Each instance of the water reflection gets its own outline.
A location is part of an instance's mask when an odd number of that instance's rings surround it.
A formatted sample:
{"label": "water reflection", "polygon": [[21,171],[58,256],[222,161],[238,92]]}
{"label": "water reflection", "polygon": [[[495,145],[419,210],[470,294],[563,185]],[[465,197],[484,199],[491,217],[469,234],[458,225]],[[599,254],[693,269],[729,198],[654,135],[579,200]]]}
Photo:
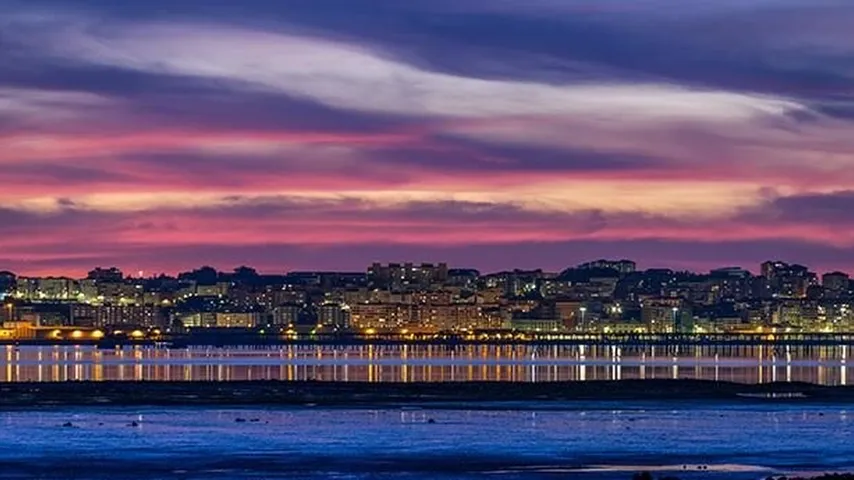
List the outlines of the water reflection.
{"label": "water reflection", "polygon": [[86,346],[20,347],[6,346],[0,355],[0,382],[31,381],[142,380],[185,381],[285,380],[362,381],[372,382],[501,381],[537,382],[636,379],[704,379],[747,383],[786,382],[807,382],[831,385],[847,385],[848,346],[682,346],[660,347],[480,345],[448,346],[432,345],[361,345],[357,346],[307,346],[169,349],[137,346],[103,350]]}

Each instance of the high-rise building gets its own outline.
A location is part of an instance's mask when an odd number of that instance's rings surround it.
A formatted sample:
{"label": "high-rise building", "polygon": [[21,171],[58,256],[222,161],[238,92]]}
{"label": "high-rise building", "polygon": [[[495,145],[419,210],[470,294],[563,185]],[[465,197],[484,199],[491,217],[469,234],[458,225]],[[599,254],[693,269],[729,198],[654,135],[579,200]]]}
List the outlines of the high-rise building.
{"label": "high-rise building", "polygon": [[709,288],[708,303],[715,303],[724,299],[738,300],[751,297],[752,291],[752,287],[754,286],[753,277],[749,271],[739,267],[726,267],[712,270],[708,277],[708,286]]}
{"label": "high-rise building", "polygon": [[7,271],[0,271],[0,299],[4,298],[7,294],[13,291],[15,286],[17,277],[14,273]]}
{"label": "high-rise building", "polygon": [[766,261],[761,266],[762,277],[767,281],[767,285],[773,296],[784,298],[804,298],[810,286],[817,285],[818,283],[816,274],[810,271],[805,266],[796,264],[790,264],[778,261]]}
{"label": "high-rise building", "polygon": [[424,287],[433,284],[445,284],[448,279],[448,267],[446,263],[433,264],[393,263],[385,265],[378,263],[374,263],[366,270],[369,283],[378,288],[390,288],[397,289],[411,287]]}
{"label": "high-rise building", "polygon": [[843,298],[848,296],[850,281],[849,275],[845,273],[836,271],[836,272],[825,273],[822,277],[822,285],[824,292],[826,298],[835,299]]}
{"label": "high-rise building", "polygon": [[351,320],[350,317],[350,307],[339,303],[327,302],[318,306],[317,310],[318,320],[318,324],[335,329],[346,329],[350,327]]}
{"label": "high-rise building", "polygon": [[761,264],[760,271],[761,276],[771,281],[776,276],[778,272],[788,267],[789,266],[785,262],[777,261],[766,261]]}
{"label": "high-rise building", "polygon": [[116,267],[104,268],[98,267],[88,273],[86,279],[93,280],[99,282],[121,282],[124,278],[122,271]]}
{"label": "high-rise building", "polygon": [[624,259],[620,260],[612,260],[601,259],[589,262],[578,265],[577,269],[608,269],[615,270],[622,274],[629,274],[636,271],[636,263],[632,261]]}
{"label": "high-rise building", "polygon": [[298,322],[301,312],[303,308],[302,305],[295,303],[288,303],[286,304],[281,304],[276,306],[271,309],[271,319],[273,325],[288,327],[294,325]]}

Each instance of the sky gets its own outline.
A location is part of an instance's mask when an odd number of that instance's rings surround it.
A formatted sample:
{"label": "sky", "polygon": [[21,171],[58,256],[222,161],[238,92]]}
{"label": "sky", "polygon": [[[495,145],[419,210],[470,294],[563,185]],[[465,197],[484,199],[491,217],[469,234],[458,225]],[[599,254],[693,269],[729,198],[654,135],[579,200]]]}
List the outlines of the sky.
{"label": "sky", "polygon": [[766,258],[805,263],[819,270],[854,270],[854,4],[849,0],[156,0],[141,2],[105,0],[0,0],[0,268],[27,274],[80,274],[95,266],[118,266],[128,271],[173,272],[207,264],[226,269],[246,263],[268,273],[292,270],[360,270],[373,261],[445,262],[490,271],[517,267],[556,270],[598,257],[635,259],[642,266],[702,270],[731,264],[755,269]]}

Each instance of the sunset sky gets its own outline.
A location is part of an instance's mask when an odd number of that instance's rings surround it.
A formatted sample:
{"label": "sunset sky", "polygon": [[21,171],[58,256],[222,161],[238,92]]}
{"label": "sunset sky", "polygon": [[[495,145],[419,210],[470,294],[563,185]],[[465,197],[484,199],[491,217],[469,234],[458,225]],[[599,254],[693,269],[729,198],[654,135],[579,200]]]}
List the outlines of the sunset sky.
{"label": "sunset sky", "polygon": [[598,257],[633,258],[641,265],[703,270],[724,265],[756,266],[767,258],[806,263],[818,269],[854,270],[854,0],[154,0],[0,1],[0,268],[26,274],[80,274],[97,265],[170,273],[207,263],[224,269],[247,263],[265,272],[305,269],[361,270],[372,261],[437,261],[489,271],[515,267],[554,270]]}

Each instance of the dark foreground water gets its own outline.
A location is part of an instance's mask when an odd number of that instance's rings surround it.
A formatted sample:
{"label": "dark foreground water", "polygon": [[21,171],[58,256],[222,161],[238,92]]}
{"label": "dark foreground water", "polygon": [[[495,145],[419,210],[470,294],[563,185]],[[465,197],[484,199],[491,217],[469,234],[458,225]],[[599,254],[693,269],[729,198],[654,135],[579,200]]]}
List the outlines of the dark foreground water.
{"label": "dark foreground water", "polygon": [[511,410],[487,406],[430,410],[298,408],[294,409],[138,408],[20,410],[0,412],[0,478],[86,479],[90,478],[241,479],[493,479],[497,480],[573,478],[626,479],[642,469],[687,479],[757,479],[773,473],[809,472],[854,469],[854,414],[843,406],[734,405],[691,402],[669,403],[567,403],[546,411],[534,402]]}

